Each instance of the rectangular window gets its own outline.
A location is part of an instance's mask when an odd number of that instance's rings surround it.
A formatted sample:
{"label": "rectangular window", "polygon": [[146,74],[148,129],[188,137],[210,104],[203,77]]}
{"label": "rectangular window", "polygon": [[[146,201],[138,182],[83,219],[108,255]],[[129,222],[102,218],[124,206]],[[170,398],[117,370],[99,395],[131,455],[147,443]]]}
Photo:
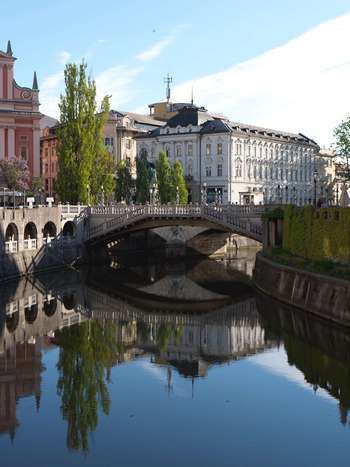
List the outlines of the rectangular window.
{"label": "rectangular window", "polygon": [[22,146],[20,150],[21,158],[23,160],[27,160],[27,148],[26,146]]}
{"label": "rectangular window", "polygon": [[[126,147],[129,151],[131,148],[131,141],[132,140],[128,139],[126,141]],[[112,140],[113,142],[113,139]]]}
{"label": "rectangular window", "polygon": [[217,169],[217,175],[218,177],[222,177],[222,164],[218,164]]}
{"label": "rectangular window", "polygon": [[182,155],[181,146],[176,146],[176,157],[181,157]]}
{"label": "rectangular window", "polygon": [[222,143],[218,143],[217,146],[217,155],[222,155]]}
{"label": "rectangular window", "polygon": [[45,165],[45,173],[47,174],[49,171],[49,167],[47,162]]}
{"label": "rectangular window", "polygon": [[212,144],[208,143],[206,145],[206,155],[209,156],[211,155],[211,145]]}
{"label": "rectangular window", "polygon": [[187,152],[188,156],[192,156],[193,154],[193,148],[192,144],[188,144],[187,148]]}
{"label": "rectangular window", "polygon": [[49,157],[48,156],[48,148],[45,148],[45,158]]}
{"label": "rectangular window", "polygon": [[207,166],[206,169],[206,175],[207,177],[211,177],[211,166]]}

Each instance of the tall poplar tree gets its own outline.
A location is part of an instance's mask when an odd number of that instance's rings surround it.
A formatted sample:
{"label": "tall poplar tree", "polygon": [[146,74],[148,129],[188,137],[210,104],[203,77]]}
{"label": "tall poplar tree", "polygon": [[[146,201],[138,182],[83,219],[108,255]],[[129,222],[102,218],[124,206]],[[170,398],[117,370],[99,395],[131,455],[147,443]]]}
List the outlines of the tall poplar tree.
{"label": "tall poplar tree", "polygon": [[188,200],[188,191],[185,180],[182,166],[179,160],[175,160],[172,169],[171,173],[172,177],[173,201],[177,200],[176,199],[177,192],[178,190],[179,202],[181,204],[187,204]]}
{"label": "tall poplar tree", "polygon": [[136,198],[137,202],[141,204],[145,204],[150,201],[150,185],[152,176],[148,161],[147,160],[147,153],[141,152],[140,156],[136,161]]}
{"label": "tall poplar tree", "polygon": [[124,160],[117,163],[116,178],[116,182],[115,197],[117,202],[125,201],[126,203],[130,203],[132,197],[132,193],[133,183],[131,172],[130,161],[128,160],[124,161]]}
{"label": "tall poplar tree", "polygon": [[101,113],[97,114],[96,99],[96,84],[87,74],[87,65],[84,61],[80,64],[67,64],[64,72],[65,86],[65,94],[61,96],[59,107],[60,111],[60,122],[58,130],[58,142],[59,172],[56,184],[56,189],[61,201],[75,203],[80,201],[86,204],[89,190],[91,202],[96,201],[101,191],[101,183],[103,179],[104,189],[107,196],[109,191],[113,191],[113,166],[111,157],[103,146],[103,126],[107,118],[109,109],[108,98],[103,100]]}
{"label": "tall poplar tree", "polygon": [[158,159],[156,162],[156,170],[157,176],[158,190],[160,201],[163,205],[174,200],[174,192],[172,182],[172,176],[167,154],[165,151],[160,151]]}

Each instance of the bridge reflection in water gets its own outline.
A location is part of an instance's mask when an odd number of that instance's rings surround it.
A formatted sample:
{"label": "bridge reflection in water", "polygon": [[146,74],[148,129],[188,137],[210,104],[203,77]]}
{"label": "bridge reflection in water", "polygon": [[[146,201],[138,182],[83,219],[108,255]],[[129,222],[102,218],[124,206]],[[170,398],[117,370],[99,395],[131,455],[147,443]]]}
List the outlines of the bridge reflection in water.
{"label": "bridge reflection in water", "polygon": [[36,279],[34,284],[22,281],[1,291],[0,308],[0,433],[9,433],[13,438],[20,423],[16,415],[17,402],[24,396],[33,396],[36,410],[40,411],[41,380],[44,369],[42,362],[43,351],[59,348],[57,388],[61,401],[61,414],[68,425],[67,445],[70,449],[88,451],[90,434],[97,428],[99,411],[108,415],[112,401],[109,392],[109,380],[112,367],[140,358],[147,358],[153,366],[167,367],[164,385],[170,391],[174,371],[186,378],[210,378],[210,370],[213,366],[237,360],[283,345],[287,354],[289,365],[294,366],[304,374],[306,382],[316,390],[321,387],[339,402],[341,423],[346,423],[350,402],[350,333],[275,303],[265,297],[256,296],[246,280],[230,263],[206,261],[179,267],[148,263],[125,269],[109,269],[42,276]]}

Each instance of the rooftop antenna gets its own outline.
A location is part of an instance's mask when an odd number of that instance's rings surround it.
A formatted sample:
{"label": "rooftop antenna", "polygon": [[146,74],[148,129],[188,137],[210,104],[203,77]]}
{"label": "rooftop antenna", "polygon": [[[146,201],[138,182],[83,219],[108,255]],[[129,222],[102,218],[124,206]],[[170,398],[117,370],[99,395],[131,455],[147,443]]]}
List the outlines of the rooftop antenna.
{"label": "rooftop antenna", "polygon": [[166,77],[164,78],[164,82],[167,86],[166,87],[166,97],[168,104],[170,100],[171,89],[170,91],[170,85],[173,81],[172,82],[172,78],[168,73]]}
{"label": "rooftop antenna", "polygon": [[191,104],[193,107],[193,101],[194,103],[193,98],[193,86],[192,84],[191,91]]}

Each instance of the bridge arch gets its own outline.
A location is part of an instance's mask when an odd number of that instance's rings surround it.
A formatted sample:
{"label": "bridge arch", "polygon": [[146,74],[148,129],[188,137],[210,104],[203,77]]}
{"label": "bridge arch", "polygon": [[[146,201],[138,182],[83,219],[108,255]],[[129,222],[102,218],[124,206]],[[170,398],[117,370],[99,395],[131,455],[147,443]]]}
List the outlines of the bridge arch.
{"label": "bridge arch", "polygon": [[55,298],[51,298],[51,300],[46,300],[43,305],[43,310],[45,314],[47,317],[51,317],[55,314],[57,307],[57,299]]}
{"label": "bridge arch", "polygon": [[43,235],[44,239],[47,238],[55,238],[57,234],[57,230],[56,226],[53,221],[48,221],[44,226],[43,231]]}
{"label": "bridge arch", "polygon": [[74,309],[76,305],[76,299],[74,293],[67,293],[63,295],[62,300],[64,307],[69,311]]}
{"label": "bridge arch", "polygon": [[5,241],[18,241],[18,229],[15,223],[11,223],[7,226],[5,234]]}
{"label": "bridge arch", "polygon": [[19,321],[19,310],[17,310],[17,311],[6,316],[6,327],[9,333],[13,333],[16,329],[18,325]]}
{"label": "bridge arch", "polygon": [[76,226],[73,221],[68,221],[64,224],[62,232],[64,238],[74,238],[76,233]]}
{"label": "bridge arch", "polygon": [[28,324],[33,324],[35,321],[37,317],[38,313],[38,308],[37,304],[32,304],[32,305],[25,308],[25,319]]}

